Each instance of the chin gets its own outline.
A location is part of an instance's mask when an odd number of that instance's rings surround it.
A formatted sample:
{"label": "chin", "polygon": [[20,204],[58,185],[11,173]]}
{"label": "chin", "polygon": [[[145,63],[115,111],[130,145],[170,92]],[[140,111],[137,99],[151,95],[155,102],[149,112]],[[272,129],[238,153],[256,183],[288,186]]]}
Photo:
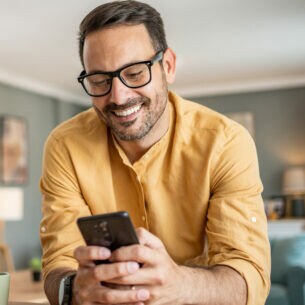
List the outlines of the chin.
{"label": "chin", "polygon": [[122,141],[135,141],[143,139],[144,137],[148,135],[151,129],[151,127],[147,126],[140,126],[142,127],[135,129],[137,130],[127,132],[116,130],[118,129],[112,129],[113,132],[118,139]]}

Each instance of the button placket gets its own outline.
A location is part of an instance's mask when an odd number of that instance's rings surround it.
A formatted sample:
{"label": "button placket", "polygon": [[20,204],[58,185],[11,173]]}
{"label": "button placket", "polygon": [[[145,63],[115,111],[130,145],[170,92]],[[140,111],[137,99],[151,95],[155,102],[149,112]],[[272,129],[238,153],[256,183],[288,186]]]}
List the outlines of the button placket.
{"label": "button placket", "polygon": [[145,229],[149,229],[147,219],[145,203],[145,198],[143,189],[141,181],[141,176],[137,174],[137,173],[134,169],[134,172],[136,176],[136,185],[138,190],[139,200],[139,218],[141,226],[147,228]]}

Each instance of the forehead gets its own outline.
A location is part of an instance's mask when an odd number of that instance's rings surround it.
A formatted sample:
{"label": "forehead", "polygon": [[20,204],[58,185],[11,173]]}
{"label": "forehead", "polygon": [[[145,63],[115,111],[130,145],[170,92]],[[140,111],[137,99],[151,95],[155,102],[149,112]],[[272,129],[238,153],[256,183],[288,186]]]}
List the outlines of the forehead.
{"label": "forehead", "polygon": [[87,73],[91,70],[97,70],[112,71],[117,69],[126,64],[142,60],[150,59],[155,53],[149,34],[145,26],[141,24],[142,25],[122,25],[104,29],[90,33],[85,39],[84,50],[84,62]]}

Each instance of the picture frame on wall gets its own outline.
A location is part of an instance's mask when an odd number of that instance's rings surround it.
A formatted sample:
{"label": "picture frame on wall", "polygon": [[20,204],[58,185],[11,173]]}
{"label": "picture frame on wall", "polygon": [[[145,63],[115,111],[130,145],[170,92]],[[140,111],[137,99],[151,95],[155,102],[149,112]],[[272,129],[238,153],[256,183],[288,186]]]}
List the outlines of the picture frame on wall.
{"label": "picture frame on wall", "polygon": [[1,115],[0,118],[0,183],[4,185],[22,185],[26,183],[28,179],[28,158],[27,154],[28,150],[27,128],[27,124],[25,119],[21,117],[10,115]]}

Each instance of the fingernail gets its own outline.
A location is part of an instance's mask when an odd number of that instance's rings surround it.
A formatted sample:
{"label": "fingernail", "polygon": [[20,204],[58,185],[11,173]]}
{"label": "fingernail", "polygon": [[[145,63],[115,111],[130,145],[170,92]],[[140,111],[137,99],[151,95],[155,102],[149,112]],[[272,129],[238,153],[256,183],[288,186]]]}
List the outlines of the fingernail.
{"label": "fingernail", "polygon": [[127,265],[127,269],[129,273],[133,273],[139,269],[139,264],[135,262],[128,262]]}
{"label": "fingernail", "polygon": [[138,299],[141,300],[147,300],[149,297],[149,291],[142,289],[140,289],[137,294]]}
{"label": "fingernail", "polygon": [[102,249],[99,249],[99,255],[103,258],[108,258],[111,254],[111,253],[108,249],[104,248],[100,248]]}

